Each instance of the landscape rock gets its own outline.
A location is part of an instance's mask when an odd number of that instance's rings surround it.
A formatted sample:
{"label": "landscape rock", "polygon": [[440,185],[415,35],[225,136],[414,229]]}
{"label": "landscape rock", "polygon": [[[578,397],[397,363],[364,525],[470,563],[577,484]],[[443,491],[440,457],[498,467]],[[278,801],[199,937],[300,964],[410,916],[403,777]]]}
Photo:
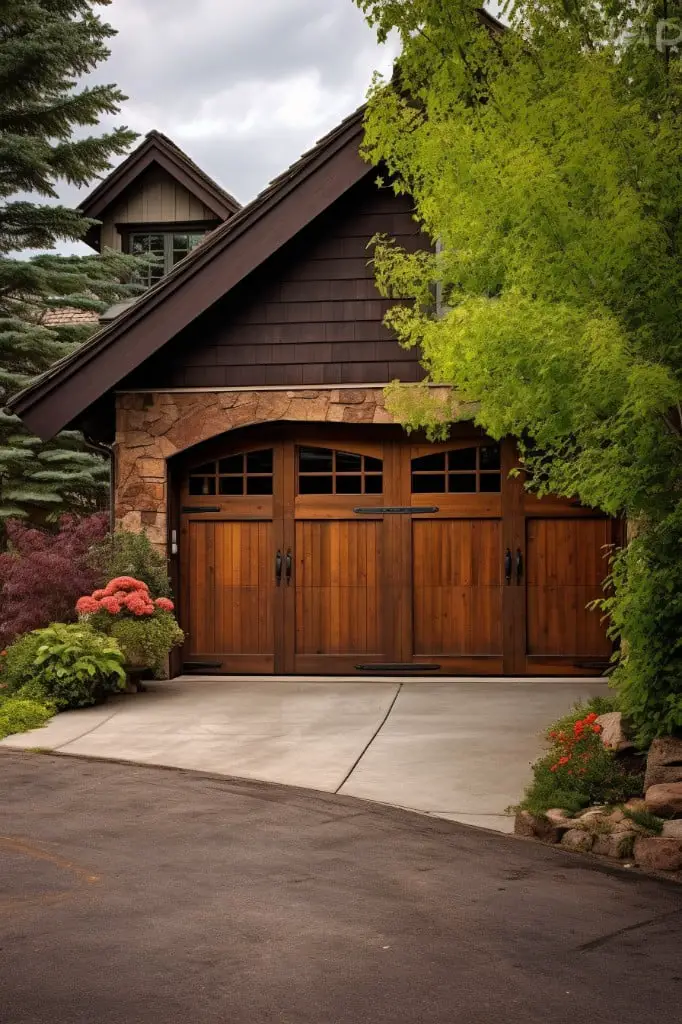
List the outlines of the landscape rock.
{"label": "landscape rock", "polygon": [[653,741],[648,753],[644,785],[645,792],[653,786],[671,783],[682,783],[682,738],[670,737],[663,737]]}
{"label": "landscape rock", "polygon": [[646,837],[640,836],[635,840],[634,851],[635,864],[647,870],[658,871],[674,871],[682,869],[682,841],[676,839],[659,837]]}
{"label": "landscape rock", "polygon": [[682,782],[653,785],[646,791],[645,803],[646,809],[659,816],[672,818],[682,816]]}
{"label": "landscape rock", "polygon": [[676,820],[665,821],[663,827],[661,835],[665,838],[675,839],[682,842],[682,819],[674,819]]}
{"label": "landscape rock", "polygon": [[581,829],[572,829],[564,834],[561,840],[561,845],[566,848],[574,851],[583,852],[588,852],[592,849],[594,841],[594,837],[588,832]]}
{"label": "landscape rock", "polygon": [[625,809],[632,811],[643,811],[647,810],[645,799],[642,797],[632,797],[623,805]]}
{"label": "landscape rock", "polygon": [[606,807],[602,806],[597,806],[589,808],[581,814],[577,820],[583,825],[591,825],[604,820]]}
{"label": "landscape rock", "polygon": [[559,808],[552,808],[545,812],[545,816],[550,823],[555,827],[563,831],[570,829],[575,828],[575,819],[571,818],[570,812]]}
{"label": "landscape rock", "polygon": [[559,829],[554,826],[544,815],[535,815],[526,810],[518,811],[515,817],[514,833],[521,836],[537,838],[548,843],[555,843],[559,842],[561,834]]}
{"label": "landscape rock", "polygon": [[615,752],[625,751],[634,749],[635,745],[627,736],[623,727],[623,720],[621,712],[609,712],[598,717],[595,724],[602,726],[601,740],[603,745],[608,749]]}
{"label": "landscape rock", "polygon": [[613,859],[625,859],[632,856],[634,843],[636,838],[636,833],[631,830],[596,836],[593,843],[592,852],[599,855],[609,857]]}

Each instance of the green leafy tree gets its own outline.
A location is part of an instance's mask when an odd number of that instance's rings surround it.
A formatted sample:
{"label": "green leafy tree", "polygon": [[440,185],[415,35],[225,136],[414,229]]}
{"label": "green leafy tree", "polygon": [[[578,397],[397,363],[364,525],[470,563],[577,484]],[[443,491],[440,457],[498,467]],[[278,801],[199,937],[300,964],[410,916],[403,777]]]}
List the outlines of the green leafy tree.
{"label": "green leafy tree", "polygon": [[[384,162],[394,189],[413,196],[417,217],[434,243],[433,251],[408,254],[385,238],[376,240],[376,277],[383,294],[414,299],[391,309],[386,320],[404,345],[419,346],[429,382],[452,386],[449,402],[437,404],[426,387],[391,387],[390,402],[406,424],[442,434],[464,408],[494,437],[517,436],[530,488],[569,496],[638,522],[638,540],[621,556],[615,572],[616,591],[608,606],[623,644],[616,678],[642,738],[682,726],[682,618],[670,614],[672,591],[679,608],[682,459],[681,403],[682,345],[682,76],[679,55],[670,44],[682,19],[674,6],[616,0],[609,5],[522,0],[507,7],[508,31],[486,18],[471,0],[355,0],[382,38],[397,30],[403,47],[391,82],[376,80],[367,115],[365,153],[372,162]],[[654,567],[665,586],[653,595],[642,566]],[[658,642],[655,676],[641,671]],[[656,605],[647,607],[647,629],[640,623],[645,606],[655,595]],[[434,304],[434,281],[442,303]]]}
{"label": "green leafy tree", "polygon": [[90,512],[106,498],[108,471],[105,461],[86,447],[79,432],[65,431],[47,445],[30,435],[15,417],[1,411],[3,400],[84,341],[94,331],[97,322],[53,328],[45,325],[45,311],[65,306],[100,313],[115,300],[134,295],[140,290],[132,281],[137,261],[110,251],[101,256],[65,257],[50,253],[29,260],[16,257],[24,249],[53,250],[59,241],[79,241],[93,222],[74,209],[55,203],[59,181],[82,187],[110,168],[112,156],[124,153],[137,136],[122,126],[102,135],[77,135],[106,115],[116,114],[125,96],[113,85],[82,86],[78,81],[108,57],[107,40],[116,33],[94,11],[111,0],[0,0],[0,522],[10,517],[52,519],[65,511]]}

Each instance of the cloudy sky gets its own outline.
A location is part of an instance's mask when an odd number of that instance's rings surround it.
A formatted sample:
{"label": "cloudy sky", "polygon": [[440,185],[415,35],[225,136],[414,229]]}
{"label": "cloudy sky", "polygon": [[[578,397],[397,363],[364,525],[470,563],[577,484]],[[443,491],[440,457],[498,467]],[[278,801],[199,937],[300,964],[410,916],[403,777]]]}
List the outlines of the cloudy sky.
{"label": "cloudy sky", "polygon": [[[103,8],[105,17],[119,32],[111,44],[112,58],[93,75],[96,80],[116,83],[130,97],[121,113],[112,123],[124,123],[143,134],[154,128],[167,134],[219,183],[244,203],[364,100],[374,69],[389,71],[396,49],[390,44],[381,49],[352,0],[114,0],[109,8]],[[60,198],[69,203],[77,201],[78,193],[65,187]],[[68,247],[67,251],[88,251],[83,247]]]}

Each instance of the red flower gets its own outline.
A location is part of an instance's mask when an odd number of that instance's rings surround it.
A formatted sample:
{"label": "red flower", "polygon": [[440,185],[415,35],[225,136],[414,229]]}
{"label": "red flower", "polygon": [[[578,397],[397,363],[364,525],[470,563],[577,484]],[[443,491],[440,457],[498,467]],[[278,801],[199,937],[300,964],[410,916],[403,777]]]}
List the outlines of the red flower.
{"label": "red flower", "polygon": [[92,598],[96,600],[100,600],[104,597],[107,596],[107,592],[103,589],[98,589],[92,592]]}
{"label": "red flower", "polygon": [[167,598],[163,597],[156,599],[154,603],[156,607],[164,611],[173,612],[174,608],[174,604],[171,600]]}
{"label": "red flower", "polygon": [[596,734],[600,734],[602,731],[602,727],[599,725],[593,725],[592,728],[592,732]]}
{"label": "red flower", "polygon": [[121,611],[121,604],[118,598],[114,596],[106,596],[100,601],[100,606],[110,614],[115,615]]}
{"label": "red flower", "polygon": [[145,594],[149,594],[149,589],[146,583],[129,576],[121,576],[110,581],[107,585],[106,589],[109,594],[113,594],[117,590],[122,590],[128,592],[139,592]]}
{"label": "red flower", "polygon": [[570,759],[568,756],[564,756],[559,759],[558,764],[560,765],[564,765],[568,763],[569,763]]}
{"label": "red flower", "polygon": [[87,615],[97,613],[100,609],[100,604],[94,597],[88,596],[83,596],[76,602],[76,612],[80,615]]}
{"label": "red flower", "polygon": [[154,610],[154,606],[150,599],[140,592],[131,592],[123,599],[123,603],[126,609],[139,617],[152,615]]}
{"label": "red flower", "polygon": [[7,655],[7,650],[5,649],[0,652],[0,656],[4,656],[3,657]]}

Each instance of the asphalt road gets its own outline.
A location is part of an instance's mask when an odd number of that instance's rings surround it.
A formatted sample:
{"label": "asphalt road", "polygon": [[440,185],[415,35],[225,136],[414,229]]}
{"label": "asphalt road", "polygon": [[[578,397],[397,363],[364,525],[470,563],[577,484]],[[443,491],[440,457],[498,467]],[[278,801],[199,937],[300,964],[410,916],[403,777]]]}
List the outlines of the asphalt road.
{"label": "asphalt road", "polygon": [[630,1024],[679,1022],[682,1002],[682,887],[596,866],[596,862],[516,839],[341,797],[165,770],[4,751],[0,755],[0,1020],[5,1024],[354,1024],[547,1024]]}

